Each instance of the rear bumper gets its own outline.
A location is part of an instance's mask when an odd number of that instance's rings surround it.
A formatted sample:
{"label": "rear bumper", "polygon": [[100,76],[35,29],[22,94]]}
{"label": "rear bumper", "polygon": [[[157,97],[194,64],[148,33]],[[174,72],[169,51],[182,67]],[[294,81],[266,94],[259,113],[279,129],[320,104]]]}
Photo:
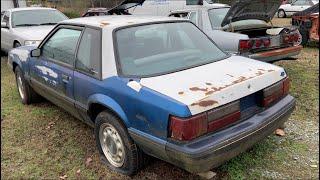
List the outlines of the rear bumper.
{"label": "rear bumper", "polygon": [[252,54],[248,55],[248,57],[254,59],[268,62],[273,61],[279,60],[290,57],[298,55],[301,51],[303,47],[300,44],[299,46],[295,46],[291,47],[278,49],[264,52],[256,53],[257,54]]}
{"label": "rear bumper", "polygon": [[131,136],[141,149],[148,154],[167,161],[188,171],[195,173],[207,171],[218,166],[248,149],[260,140],[271,134],[288,119],[295,106],[295,100],[292,96],[288,95],[276,104],[262,112],[257,114],[250,118],[240,123],[216,133],[210,134],[187,143],[177,143],[151,138],[150,136],[131,129],[129,132]]}

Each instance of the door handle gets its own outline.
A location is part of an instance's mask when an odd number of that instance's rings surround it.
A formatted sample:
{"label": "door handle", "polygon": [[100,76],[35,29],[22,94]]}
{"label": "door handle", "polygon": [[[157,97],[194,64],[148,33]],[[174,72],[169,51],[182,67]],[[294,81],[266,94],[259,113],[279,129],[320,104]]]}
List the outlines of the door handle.
{"label": "door handle", "polygon": [[62,75],[62,80],[64,83],[68,83],[71,78],[70,77],[70,76],[63,74]]}

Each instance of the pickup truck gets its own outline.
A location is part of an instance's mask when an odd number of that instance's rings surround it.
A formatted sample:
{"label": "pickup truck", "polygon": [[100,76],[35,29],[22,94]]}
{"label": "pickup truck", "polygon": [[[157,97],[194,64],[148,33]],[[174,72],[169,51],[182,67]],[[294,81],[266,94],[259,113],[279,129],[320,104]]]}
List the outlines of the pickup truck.
{"label": "pickup truck", "polygon": [[94,128],[96,142],[102,161],[111,169],[127,175],[135,174],[144,164],[149,155],[173,164],[193,173],[202,173],[218,166],[249,148],[262,139],[271,134],[287,120],[295,106],[295,100],[289,93],[290,81],[284,69],[275,65],[254,60],[245,57],[228,54],[218,48],[212,40],[190,21],[179,18],[140,16],[96,16],[66,20],[58,23],[39,45],[22,46],[9,51],[8,63],[16,77],[17,88],[23,104],[35,103],[42,96]]}

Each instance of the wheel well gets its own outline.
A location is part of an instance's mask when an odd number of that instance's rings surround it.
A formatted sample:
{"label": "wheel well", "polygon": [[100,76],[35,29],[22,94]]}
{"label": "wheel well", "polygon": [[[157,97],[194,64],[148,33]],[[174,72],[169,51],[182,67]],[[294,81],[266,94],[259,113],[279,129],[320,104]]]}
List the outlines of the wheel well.
{"label": "wheel well", "polygon": [[12,47],[14,47],[15,43],[19,43],[21,46],[21,44],[18,40],[14,40],[13,45],[12,43]]}
{"label": "wheel well", "polygon": [[19,65],[15,62],[13,62],[12,67],[13,67],[13,71],[15,71],[15,68]]}
{"label": "wheel well", "polygon": [[106,110],[110,113],[117,117],[122,121],[122,117],[121,119],[118,114],[113,110],[108,107],[105,106],[98,103],[94,103],[89,106],[89,108],[88,113],[90,118],[92,122],[95,122],[95,120],[99,113]]}

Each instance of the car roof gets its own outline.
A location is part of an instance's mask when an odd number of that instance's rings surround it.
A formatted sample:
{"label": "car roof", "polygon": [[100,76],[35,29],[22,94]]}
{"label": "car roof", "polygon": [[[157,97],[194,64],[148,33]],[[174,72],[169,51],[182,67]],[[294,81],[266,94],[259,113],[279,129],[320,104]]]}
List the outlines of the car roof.
{"label": "car roof", "polygon": [[220,4],[214,3],[216,4],[211,4],[199,6],[195,6],[191,7],[193,6],[184,9],[180,9],[171,11],[171,13],[169,14],[176,13],[190,11],[201,10],[205,10],[219,8],[230,8],[230,6],[226,4]]}
{"label": "car roof", "polygon": [[107,28],[113,28],[125,26],[130,25],[148,23],[158,22],[169,21],[186,21],[180,18],[171,17],[159,16],[152,16],[132,15],[108,15],[106,16],[98,16],[84,17],[72,19],[65,20],[60,22],[59,24],[68,24],[87,25],[96,27]]}
{"label": "car roof", "polygon": [[8,9],[8,11],[14,12],[18,11],[31,10],[57,10],[53,8],[39,7],[25,7],[23,8],[16,8]]}

